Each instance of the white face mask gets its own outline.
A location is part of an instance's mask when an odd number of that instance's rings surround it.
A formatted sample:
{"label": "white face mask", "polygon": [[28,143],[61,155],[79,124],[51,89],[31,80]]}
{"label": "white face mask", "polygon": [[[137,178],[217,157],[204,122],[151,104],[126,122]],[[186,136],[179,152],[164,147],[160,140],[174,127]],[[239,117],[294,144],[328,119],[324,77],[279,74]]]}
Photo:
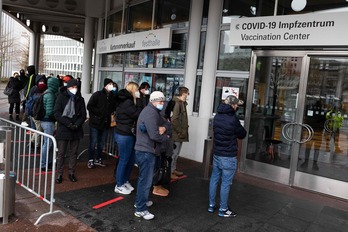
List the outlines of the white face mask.
{"label": "white face mask", "polygon": [[150,89],[149,91],[148,89],[144,91],[145,96],[146,95],[149,95],[150,93]]}
{"label": "white face mask", "polygon": [[113,90],[113,86],[114,85],[110,84],[106,86],[107,91],[109,91],[109,92]]}
{"label": "white face mask", "polygon": [[139,91],[136,91],[134,94],[136,98],[140,98],[140,94]]}
{"label": "white face mask", "polygon": [[73,88],[72,89],[68,89],[74,96],[77,92],[78,91],[77,88]]}
{"label": "white face mask", "polygon": [[62,84],[65,86],[67,86],[67,83],[65,82]]}

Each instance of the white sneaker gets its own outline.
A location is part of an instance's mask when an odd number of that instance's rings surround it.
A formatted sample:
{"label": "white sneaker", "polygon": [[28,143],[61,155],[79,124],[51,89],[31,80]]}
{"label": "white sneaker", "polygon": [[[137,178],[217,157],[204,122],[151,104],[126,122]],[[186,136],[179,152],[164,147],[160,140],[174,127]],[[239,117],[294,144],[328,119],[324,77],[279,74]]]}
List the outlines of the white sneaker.
{"label": "white sneaker", "polygon": [[25,121],[24,121],[20,124],[23,126],[28,127],[30,125]]}
{"label": "white sneaker", "polygon": [[[153,205],[153,202],[151,201],[147,201],[146,204],[147,207],[149,207]],[[136,208],[136,204],[134,204],[134,208]]]}
{"label": "white sneaker", "polygon": [[133,191],[134,189],[134,188],[129,182],[128,180],[124,185],[128,190]]}
{"label": "white sneaker", "polygon": [[116,185],[114,190],[117,194],[118,193],[126,195],[128,195],[132,192],[124,185],[123,185],[119,187]]}
{"label": "white sneaker", "polygon": [[136,212],[133,214],[137,217],[141,217],[145,219],[146,220],[150,220],[154,218],[154,215],[152,214],[147,210],[144,210],[146,211]]}

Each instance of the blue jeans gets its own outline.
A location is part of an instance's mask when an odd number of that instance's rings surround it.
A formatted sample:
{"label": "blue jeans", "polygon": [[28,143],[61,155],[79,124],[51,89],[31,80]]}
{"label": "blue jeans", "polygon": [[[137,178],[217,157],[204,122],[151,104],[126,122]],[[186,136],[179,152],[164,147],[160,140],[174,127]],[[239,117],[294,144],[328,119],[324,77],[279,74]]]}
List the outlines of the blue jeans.
{"label": "blue jeans", "polygon": [[118,146],[118,151],[119,159],[117,168],[116,173],[116,183],[119,187],[126,183],[129,179],[135,162],[135,153],[134,149],[135,141],[135,137],[133,136],[129,136],[121,135],[115,132],[114,136]]}
{"label": "blue jeans", "polygon": [[155,155],[152,153],[137,151],[135,151],[135,159],[137,164],[139,168],[139,174],[137,186],[136,201],[136,211],[139,212],[147,210],[147,208],[146,204],[148,200],[149,196],[149,193],[152,186],[153,177],[154,171],[155,159]]}
{"label": "blue jeans", "polygon": [[237,157],[225,157],[213,155],[213,168],[210,180],[209,195],[209,205],[215,206],[216,191],[218,183],[221,177],[220,200],[220,210],[226,210],[228,207],[228,200],[230,188],[234,176],[237,168]]}
{"label": "blue jeans", "polygon": [[[89,156],[89,160],[93,160],[94,158],[99,159],[101,158],[101,155],[104,147],[106,136],[106,129],[102,130],[99,130],[95,128],[91,127],[90,128],[90,135],[89,139],[90,139],[88,151]],[[96,151],[96,157],[94,157],[95,153]],[[95,149],[96,145],[97,145],[97,149]]]}
{"label": "blue jeans", "polygon": [[[51,160],[51,156],[50,158],[48,154],[49,154],[52,143],[51,139],[44,137],[43,140],[43,144],[41,152],[41,156],[42,160],[41,165],[42,168],[45,168],[47,163],[49,163]],[[41,121],[41,126],[43,130],[44,133],[51,135],[53,135],[55,127],[55,126],[54,122],[45,121]]]}

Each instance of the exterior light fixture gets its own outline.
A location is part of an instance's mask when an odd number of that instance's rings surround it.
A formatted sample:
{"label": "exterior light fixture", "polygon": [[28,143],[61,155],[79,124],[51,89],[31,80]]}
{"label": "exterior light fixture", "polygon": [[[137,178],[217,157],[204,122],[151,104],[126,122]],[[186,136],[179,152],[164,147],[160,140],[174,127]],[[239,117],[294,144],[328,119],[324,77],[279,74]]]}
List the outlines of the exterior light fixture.
{"label": "exterior light fixture", "polygon": [[42,25],[42,29],[41,27],[42,32],[46,32],[47,28],[45,25]]}
{"label": "exterior light fixture", "polygon": [[20,13],[17,13],[16,16],[19,20],[20,17]]}
{"label": "exterior light fixture", "polygon": [[297,12],[301,11],[306,7],[307,1],[305,0],[293,0],[291,4],[291,8],[295,11]]}
{"label": "exterior light fixture", "polygon": [[31,23],[29,19],[26,20],[26,25],[29,27]]}

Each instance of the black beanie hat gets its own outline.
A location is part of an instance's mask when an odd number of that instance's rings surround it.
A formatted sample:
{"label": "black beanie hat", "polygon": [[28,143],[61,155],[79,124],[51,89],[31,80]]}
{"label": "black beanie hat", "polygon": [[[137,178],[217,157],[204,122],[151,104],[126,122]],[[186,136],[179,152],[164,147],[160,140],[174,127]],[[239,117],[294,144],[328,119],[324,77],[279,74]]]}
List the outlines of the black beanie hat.
{"label": "black beanie hat", "polygon": [[111,79],[107,78],[105,78],[104,81],[104,87],[109,84],[112,83],[114,83]]}
{"label": "black beanie hat", "polygon": [[67,84],[67,88],[73,87],[74,86],[78,86],[78,81],[76,79],[72,79],[68,81]]}

